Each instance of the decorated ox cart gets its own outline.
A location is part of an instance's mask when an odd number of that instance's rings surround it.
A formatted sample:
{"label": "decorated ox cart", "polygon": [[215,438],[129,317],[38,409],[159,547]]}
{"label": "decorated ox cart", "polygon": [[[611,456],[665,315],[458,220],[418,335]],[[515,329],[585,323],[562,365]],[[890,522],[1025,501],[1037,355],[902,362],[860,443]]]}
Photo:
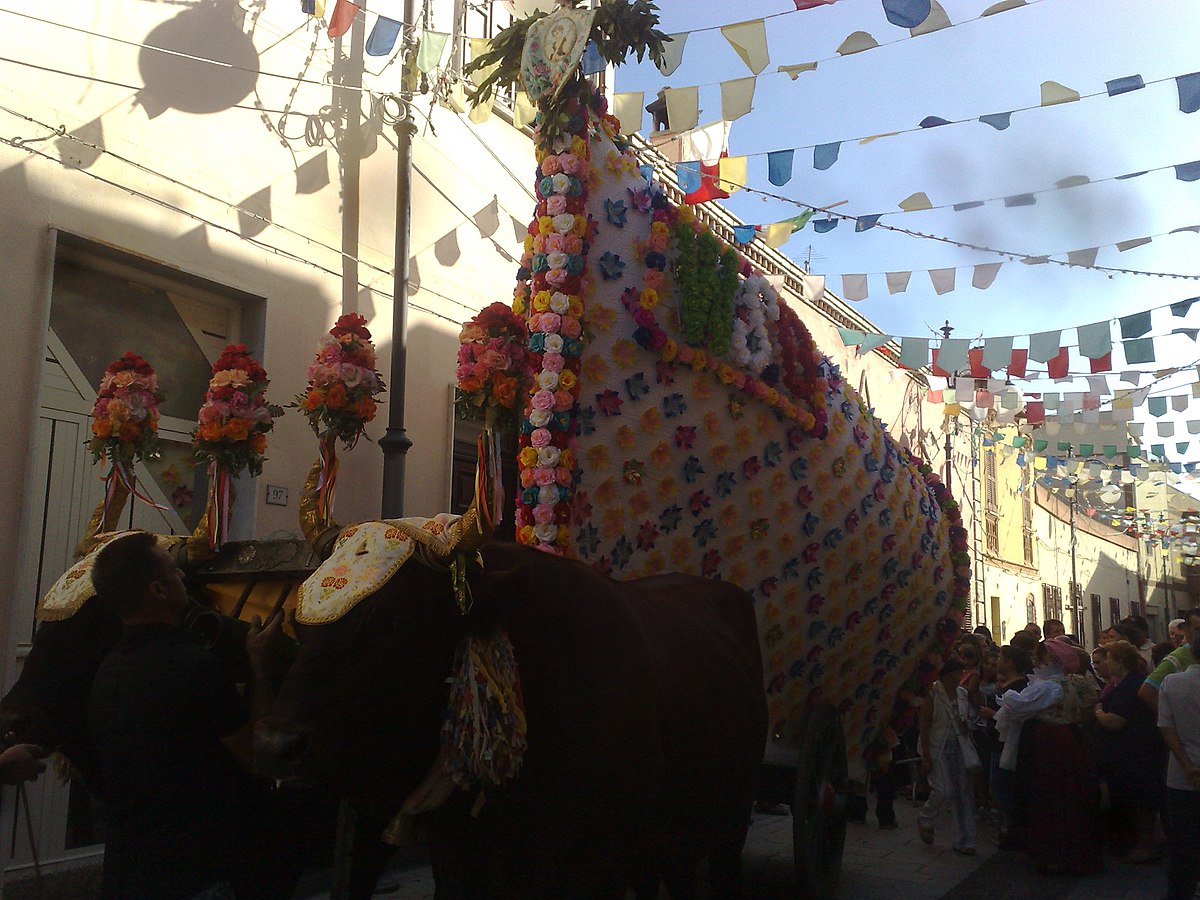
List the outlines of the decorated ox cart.
{"label": "decorated ox cart", "polygon": [[789,773],[798,875],[812,893],[825,893],[840,864],[848,757],[857,770],[876,768],[913,714],[914,693],[934,676],[938,655],[960,627],[970,588],[966,537],[956,504],[931,468],[898,444],[814,342],[804,324],[736,245],[721,239],[650,177],[598,94],[562,59],[540,66],[536,46],[558,31],[588,35],[605,59],[619,63],[631,49],[657,54],[662,44],[649,9],[637,28],[619,27],[612,16],[638,14],[635,8],[602,3],[600,13],[569,9],[519,22],[493,41],[493,51],[472,65],[484,77],[475,99],[488,101],[492,87],[520,80],[539,101],[535,215],[530,225],[511,308],[488,309],[464,327],[458,367],[463,406],[513,416],[520,474],[515,509],[517,539],[551,553],[576,557],[621,580],[674,570],[730,580],[752,593],[757,611],[770,720],[766,765]]}
{"label": "decorated ox cart", "polygon": [[[886,758],[897,730],[912,720],[916,692],[936,673],[938,655],[959,628],[970,590],[966,540],[954,501],[929,466],[900,446],[814,343],[804,323],[742,252],[713,232],[651,179],[600,98],[569,64],[554,82],[534,65],[523,78],[528,91],[543,77],[537,132],[536,213],[531,222],[512,303],[490,306],[463,328],[458,370],[461,408],[511,429],[510,455],[517,461],[517,495],[502,507],[520,544],[587,563],[620,582],[676,571],[731,582],[750,592],[757,619],[769,723],[764,759],[768,800],[786,799],[793,807],[796,871],[809,894],[826,895],[840,865],[850,770],[872,770]],[[221,544],[221,472],[214,471],[213,524],[180,546],[181,557],[204,582],[216,607],[236,616],[292,601],[292,586],[351,534],[333,524],[336,440],[353,442],[372,410],[361,396],[354,412],[328,416],[333,382],[319,356],[301,404],[322,436],[321,457],[305,489],[300,520],[309,545],[231,544],[215,555],[202,548]],[[593,17],[571,9],[521,22],[492,42],[494,50],[473,64],[484,74],[476,98],[486,102],[494,86],[518,81],[527,36],[543,35],[563,15],[613,63],[631,50],[660,52],[662,40],[649,5],[603,2]],[[355,354],[362,323],[348,323],[321,352]],[[320,567],[307,582],[310,599],[336,574]],[[384,531],[380,541],[403,541],[411,531]]]}

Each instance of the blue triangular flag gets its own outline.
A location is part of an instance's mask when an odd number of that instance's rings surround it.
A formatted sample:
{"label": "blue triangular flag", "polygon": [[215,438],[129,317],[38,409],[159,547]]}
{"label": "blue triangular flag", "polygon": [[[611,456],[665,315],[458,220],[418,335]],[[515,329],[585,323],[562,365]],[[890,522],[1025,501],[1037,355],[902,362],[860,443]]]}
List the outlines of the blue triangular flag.
{"label": "blue triangular flag", "polygon": [[855,228],[855,232],[862,232],[873,228],[878,222],[882,214],[874,214],[870,215],[857,217]]}
{"label": "blue triangular flag", "polygon": [[954,204],[952,208],[955,211],[963,211],[984,206],[984,201],[980,201],[970,201]]}
{"label": "blue triangular flag", "polygon": [[1005,207],[1014,207],[1036,205],[1036,197],[1031,193],[1026,193],[1005,198],[1004,203]]}
{"label": "blue triangular flag", "polygon": [[597,74],[604,71],[606,64],[604,59],[601,55],[597,45],[594,41],[589,41],[580,62],[580,68],[581,74],[585,76]]}
{"label": "blue triangular flag", "polygon": [[1141,89],[1145,86],[1141,75],[1133,75],[1107,81],[1106,87],[1109,97],[1114,96],[1124,93]]}
{"label": "blue triangular flag", "polygon": [[390,54],[402,29],[402,23],[381,15],[377,19],[373,28],[366,42],[365,49],[366,54],[370,56],[385,56]]}
{"label": "blue triangular flag", "polygon": [[1174,165],[1177,180],[1188,182],[1195,181],[1200,178],[1200,161],[1194,161],[1189,163]]}
{"label": "blue triangular flag", "polygon": [[301,12],[308,15],[315,15],[315,0],[301,0]]}
{"label": "blue triangular flag", "polygon": [[794,150],[777,151],[768,153],[768,181],[775,186],[783,186],[792,178],[794,155]]}
{"label": "blue triangular flag", "polygon": [[988,114],[979,117],[979,121],[1001,131],[1007,129],[1011,123],[1011,112],[1001,112],[1003,113]]}
{"label": "blue triangular flag", "polygon": [[702,187],[701,168],[700,160],[676,163],[676,174],[680,189],[686,195],[697,191]]}
{"label": "blue triangular flag", "polygon": [[812,224],[815,232],[821,234],[829,232],[836,228],[840,220],[833,218],[827,218],[820,220],[814,220]]}
{"label": "blue triangular flag", "polygon": [[883,0],[883,7],[887,18],[890,23],[899,27],[909,29],[917,27],[927,19],[931,11],[931,0]]}
{"label": "blue triangular flag", "polygon": [[1200,72],[1177,76],[1176,80],[1179,98],[1179,108],[1181,112],[1191,113],[1200,108]]}
{"label": "blue triangular flag", "polygon": [[919,122],[919,127],[924,128],[929,128],[936,127],[948,124],[951,124],[949,120],[936,116],[928,116]]}
{"label": "blue triangular flag", "polygon": [[647,164],[643,164],[639,166],[639,171],[643,178],[648,182],[652,181],[654,169],[653,165]]}
{"label": "blue triangular flag", "polygon": [[1200,297],[1195,297],[1173,303],[1169,306],[1174,317],[1185,317],[1188,313],[1192,305],[1198,301],[1200,301]]}
{"label": "blue triangular flag", "polygon": [[1151,311],[1144,311],[1119,318],[1122,339],[1132,339],[1141,337],[1151,330]]}
{"label": "blue triangular flag", "polygon": [[814,159],[813,164],[815,169],[820,170],[827,170],[837,161],[840,150],[841,142],[837,142],[824,144],[814,147]]}
{"label": "blue triangular flag", "polygon": [[735,242],[743,245],[748,244],[753,240],[757,228],[753,225],[738,225],[733,228],[733,234]]}
{"label": "blue triangular flag", "polygon": [[1120,176],[1116,176],[1116,180],[1125,180],[1134,178],[1139,177],[1147,173],[1147,170],[1140,171],[1126,174]]}

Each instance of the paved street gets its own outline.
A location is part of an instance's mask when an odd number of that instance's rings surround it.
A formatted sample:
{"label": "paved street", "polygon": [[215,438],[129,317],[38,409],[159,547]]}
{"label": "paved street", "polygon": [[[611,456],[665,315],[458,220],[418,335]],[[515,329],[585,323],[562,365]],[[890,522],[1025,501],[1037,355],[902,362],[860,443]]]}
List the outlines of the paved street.
{"label": "paved street", "polygon": [[[980,824],[978,856],[966,857],[953,852],[949,846],[951,824],[946,818],[931,848],[921,843],[916,833],[916,808],[901,799],[896,804],[899,829],[879,831],[870,815],[867,824],[850,824],[837,896],[843,900],[934,900],[942,897],[957,900],[1044,900],[1049,897],[1065,900],[1159,900],[1165,892],[1165,865],[1134,866],[1111,862],[1102,874],[1091,878],[1038,877],[1029,864],[1018,855],[998,852],[993,842],[995,828]],[[796,896],[792,872],[791,817],[755,814],[744,857],[748,896],[754,900],[790,900]],[[391,887],[377,896],[395,900],[427,900],[433,896],[433,881],[427,866],[415,865],[395,869],[385,877]],[[304,900],[320,900],[329,896],[314,883]]]}

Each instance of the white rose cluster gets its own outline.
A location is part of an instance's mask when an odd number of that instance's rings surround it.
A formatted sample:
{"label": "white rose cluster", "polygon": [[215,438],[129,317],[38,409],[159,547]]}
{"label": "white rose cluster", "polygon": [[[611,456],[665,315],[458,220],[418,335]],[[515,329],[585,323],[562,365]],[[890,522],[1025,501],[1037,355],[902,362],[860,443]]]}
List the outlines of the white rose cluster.
{"label": "white rose cluster", "polygon": [[767,322],[777,322],[780,316],[778,294],[763,275],[752,275],[741,282],[734,298],[734,316],[729,355],[733,362],[746,371],[758,377],[774,360],[775,350],[770,339]]}

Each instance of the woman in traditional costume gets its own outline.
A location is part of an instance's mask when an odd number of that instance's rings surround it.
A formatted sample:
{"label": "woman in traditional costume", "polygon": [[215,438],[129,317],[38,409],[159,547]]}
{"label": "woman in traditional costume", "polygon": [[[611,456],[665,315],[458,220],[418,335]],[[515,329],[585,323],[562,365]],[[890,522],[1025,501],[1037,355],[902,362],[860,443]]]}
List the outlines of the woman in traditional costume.
{"label": "woman in traditional costume", "polygon": [[1097,780],[1085,741],[1085,727],[1091,723],[1096,701],[1094,681],[1086,675],[1085,653],[1061,638],[1040,643],[1034,655],[1035,669],[1025,690],[1005,692],[995,721],[1004,744],[1000,766],[1017,772],[1018,789],[1029,801],[1023,812],[1027,817],[1027,851],[1040,871],[1086,874],[1099,870],[1101,848],[1096,826]]}

